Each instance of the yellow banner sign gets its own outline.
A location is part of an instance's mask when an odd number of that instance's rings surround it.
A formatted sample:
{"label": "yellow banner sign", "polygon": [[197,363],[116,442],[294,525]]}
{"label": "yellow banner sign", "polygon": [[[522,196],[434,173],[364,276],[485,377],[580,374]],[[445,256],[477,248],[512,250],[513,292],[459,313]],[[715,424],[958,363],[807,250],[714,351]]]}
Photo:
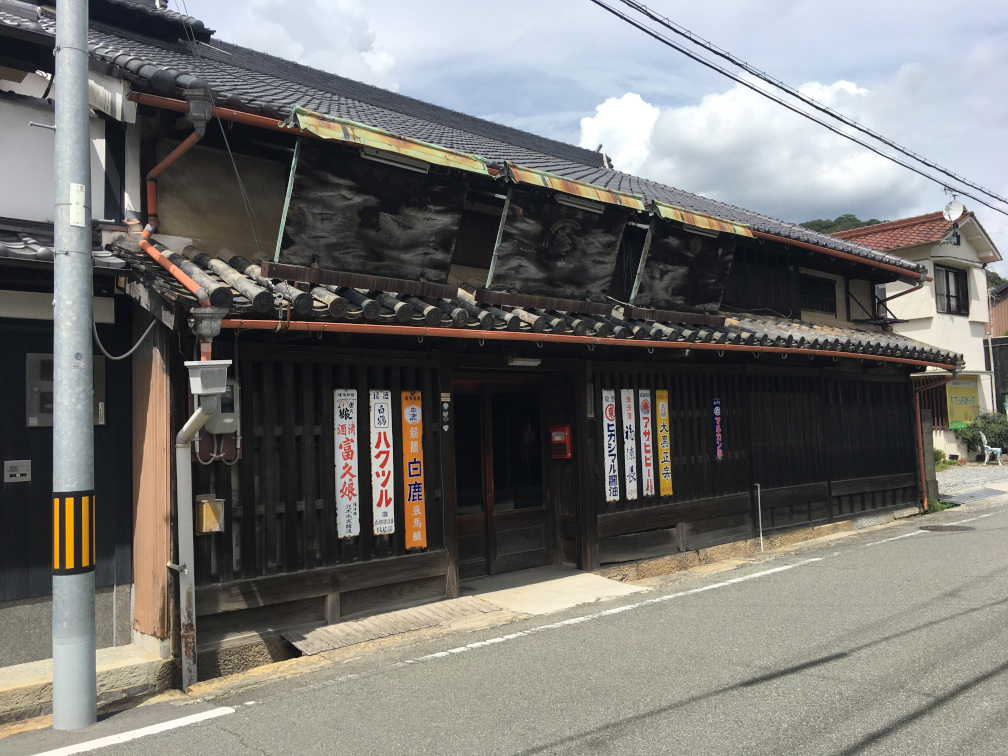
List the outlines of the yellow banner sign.
{"label": "yellow banner sign", "polygon": [[961,376],[947,384],[947,400],[949,428],[955,429],[964,427],[978,419],[979,410],[977,376]]}
{"label": "yellow banner sign", "polygon": [[659,490],[660,496],[669,496],[673,495],[670,449],[668,391],[659,389],[656,394],[659,472]]}
{"label": "yellow banner sign", "polygon": [[422,433],[421,392],[404,391],[401,395],[401,404],[403,412],[402,434],[405,530],[406,549],[427,547],[425,509],[425,499]]}

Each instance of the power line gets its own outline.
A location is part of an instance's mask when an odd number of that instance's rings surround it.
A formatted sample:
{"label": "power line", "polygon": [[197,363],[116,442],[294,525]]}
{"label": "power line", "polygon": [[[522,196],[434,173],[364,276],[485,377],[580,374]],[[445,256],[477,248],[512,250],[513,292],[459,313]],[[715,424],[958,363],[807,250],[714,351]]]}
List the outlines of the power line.
{"label": "power line", "polygon": [[716,46],[667,18],[656,13],[636,0],[619,0],[624,4],[709,52],[726,60],[750,74],[798,99],[817,110],[871,137],[906,156],[922,164],[1001,202],[1008,204],[1008,199],[977,184],[931,161],[888,138],[860,124],[856,121],[747,63],[723,49]]}
{"label": "power line", "polygon": [[[600,0],[590,0],[595,4],[611,13],[646,34],[697,62],[725,76],[798,115],[802,116],[838,135],[863,147],[885,159],[895,163],[945,188],[952,189],[954,193],[974,200],[994,211],[1008,216],[1008,210],[994,206],[984,199],[961,188],[948,187],[948,183],[893,155],[887,153],[852,134],[847,133],[818,117],[786,101],[714,62],[691,51],[662,33],[651,28],[634,18]],[[986,194],[990,194],[985,190],[981,190]]]}

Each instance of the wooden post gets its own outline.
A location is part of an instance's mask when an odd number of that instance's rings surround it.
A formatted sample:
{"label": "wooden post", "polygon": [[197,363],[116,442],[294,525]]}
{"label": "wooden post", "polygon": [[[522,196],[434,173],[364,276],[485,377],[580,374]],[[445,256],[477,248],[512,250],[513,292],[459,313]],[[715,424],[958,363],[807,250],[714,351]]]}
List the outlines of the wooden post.
{"label": "wooden post", "polygon": [[[598,477],[595,461],[598,457],[595,444],[599,444],[597,415],[600,411],[595,396],[599,388],[593,383],[591,362],[585,362],[585,373],[576,375],[574,381],[574,451],[577,473],[577,490],[576,511],[578,538],[579,565],[582,570],[593,571],[599,568],[597,508],[596,504],[602,489]],[[590,386],[592,393],[591,400],[594,406],[593,418],[589,418],[588,393]]]}

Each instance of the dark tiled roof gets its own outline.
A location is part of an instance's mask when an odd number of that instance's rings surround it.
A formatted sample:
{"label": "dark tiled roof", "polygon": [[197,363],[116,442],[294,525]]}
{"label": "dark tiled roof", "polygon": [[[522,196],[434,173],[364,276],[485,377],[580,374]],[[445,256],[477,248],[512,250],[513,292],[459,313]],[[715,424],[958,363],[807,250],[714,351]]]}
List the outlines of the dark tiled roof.
{"label": "dark tiled roof", "polygon": [[[938,243],[947,236],[953,226],[953,222],[945,219],[942,212],[935,212],[929,214],[882,223],[833,234],[836,238],[852,241],[874,249],[884,251],[909,248],[922,245]],[[959,220],[973,216],[973,212],[966,212]]]}
{"label": "dark tiled roof", "polygon": [[[30,233],[10,231],[0,229],[0,257],[18,261],[53,262],[53,252],[52,247],[54,243],[52,234]],[[99,247],[92,250],[92,263],[96,268],[121,269],[126,268],[126,262],[105,249]]]}
{"label": "dark tiled roof", "polygon": [[[327,285],[294,287],[278,279],[257,277],[258,266],[235,275],[244,264],[233,267],[203,254],[189,259],[172,254],[172,261],[207,277],[198,282],[215,298],[215,293],[223,296],[216,301],[236,318],[309,321],[321,324],[360,321],[429,328],[462,328],[480,332],[488,330],[566,335],[590,335],[598,338],[598,344],[618,345],[626,339],[672,342],[682,344],[724,344],[729,350],[744,347],[785,349],[800,352],[828,351],[839,358],[870,359],[873,355],[935,363],[951,367],[962,361],[962,356],[900,335],[850,326],[826,326],[755,314],[724,314],[700,323],[673,319],[669,313],[658,312],[655,319],[627,320],[618,308],[609,316],[577,309],[586,303],[570,303],[571,309],[543,311],[529,307],[493,306],[462,290],[454,290],[441,300],[434,297],[421,300],[401,294]],[[147,255],[137,251],[136,237],[122,237],[111,246],[117,258],[127,264],[133,275],[153,287],[162,297],[187,309],[197,305],[195,298]],[[227,284],[221,274],[231,279]]]}
{"label": "dark tiled roof", "polygon": [[[523,166],[677,205],[691,211],[746,224],[755,231],[848,253],[867,260],[886,263],[920,276],[924,269],[916,263],[848,241],[810,231],[802,227],[606,167],[601,154],[480,119],[215,39],[208,44],[187,34],[171,41],[163,35],[148,36],[93,22],[90,32],[90,48],[94,64],[105,64],[107,74],[127,77],[137,88],[177,97],[196,77],[208,81],[219,105],[283,119],[297,105],[324,114],[340,117],[455,150],[476,154],[490,161],[507,160]],[[54,18],[43,15],[42,24],[51,32],[55,30]],[[117,6],[127,0],[104,0]]]}

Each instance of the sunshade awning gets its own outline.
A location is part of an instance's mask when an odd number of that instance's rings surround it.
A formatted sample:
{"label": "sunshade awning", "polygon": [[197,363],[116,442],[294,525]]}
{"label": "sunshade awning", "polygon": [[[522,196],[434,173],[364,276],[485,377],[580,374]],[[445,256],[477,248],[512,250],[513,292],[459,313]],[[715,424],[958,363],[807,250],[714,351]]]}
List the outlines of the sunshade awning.
{"label": "sunshade awning", "polygon": [[544,172],[518,166],[509,162],[508,167],[509,178],[515,183],[548,188],[564,194],[579,197],[595,202],[616,205],[643,212],[647,207],[640,196],[610,190]]}
{"label": "sunshade awning", "polygon": [[744,225],[688,211],[678,207],[657,201],[652,204],[658,215],[664,219],[678,221],[687,225],[719,232],[733,233],[742,236],[753,237],[752,232]]}
{"label": "sunshade awning", "polygon": [[322,138],[396,154],[428,163],[490,176],[485,160],[474,155],[451,150],[344,119],[315,113],[296,106],[291,114],[281,125],[285,127],[302,129]]}

